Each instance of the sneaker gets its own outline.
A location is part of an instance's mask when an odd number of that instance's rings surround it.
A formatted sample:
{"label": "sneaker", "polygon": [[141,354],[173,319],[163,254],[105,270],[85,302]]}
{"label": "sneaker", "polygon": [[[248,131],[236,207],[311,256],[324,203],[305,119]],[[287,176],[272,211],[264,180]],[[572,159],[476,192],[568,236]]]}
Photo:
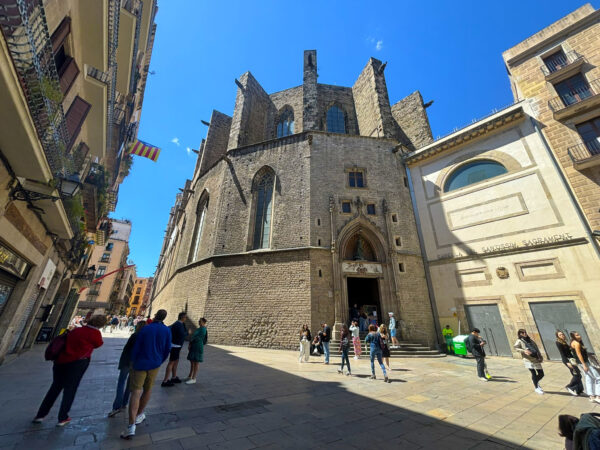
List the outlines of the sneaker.
{"label": "sneaker", "polygon": [[171,380],[166,380],[168,381],[164,381],[161,383],[161,387],[171,387],[175,385]]}
{"label": "sneaker", "polygon": [[384,382],[390,383],[390,381],[388,377],[389,376],[385,376],[384,378]]}
{"label": "sneaker", "polygon": [[481,381],[488,382],[489,380],[485,377],[479,377],[480,382]]}
{"label": "sneaker", "polygon": [[128,440],[135,436],[136,426],[135,424],[128,426],[126,431],[125,431],[119,436],[123,439],[127,439]]}
{"label": "sneaker", "polygon": [[182,380],[177,377],[178,376],[171,378],[170,382],[177,384],[182,383]]}
{"label": "sneaker", "polygon": [[349,372],[345,375],[348,376],[352,376],[350,372]]}
{"label": "sneaker", "polygon": [[595,398],[592,396],[588,396],[588,400],[591,402],[595,402]]}
{"label": "sneaker", "polygon": [[44,418],[42,417],[35,417],[32,421],[32,423],[37,424],[39,424],[43,422]]}
{"label": "sneaker", "polygon": [[69,417],[67,417],[67,418],[63,420],[58,422],[57,425],[58,427],[62,427],[66,425],[71,422],[71,418]]}
{"label": "sneaker", "polygon": [[595,402],[600,404],[600,397],[598,396],[596,396],[594,400]]}
{"label": "sneaker", "polygon": [[[142,413],[138,415],[135,420],[135,425],[138,425],[142,423],[146,418],[146,417],[145,413]],[[135,432],[135,427],[134,430]]]}
{"label": "sneaker", "polygon": [[566,389],[570,394],[574,396],[578,396],[578,395],[575,391],[568,387],[566,387]]}
{"label": "sneaker", "polygon": [[488,373],[485,374],[486,379],[490,380],[491,378],[492,380],[492,376]]}
{"label": "sneaker", "polygon": [[184,383],[190,385],[192,384],[195,384],[196,383],[196,379],[192,378],[189,379]]}
{"label": "sneaker", "polygon": [[543,395],[544,393],[543,389],[539,386],[536,389],[535,387],[535,392],[538,394]]}
{"label": "sneaker", "polygon": [[353,358],[354,360],[358,360],[360,358],[358,356],[354,356]]}
{"label": "sneaker", "polygon": [[343,370],[339,369],[337,370],[338,374],[343,374]]}
{"label": "sneaker", "polygon": [[369,379],[374,380],[376,379],[376,376],[375,375],[371,375],[369,378]]}
{"label": "sneaker", "polygon": [[114,409],[112,410],[108,413],[107,417],[113,417],[119,413],[123,411],[123,408],[118,408],[120,409]]}

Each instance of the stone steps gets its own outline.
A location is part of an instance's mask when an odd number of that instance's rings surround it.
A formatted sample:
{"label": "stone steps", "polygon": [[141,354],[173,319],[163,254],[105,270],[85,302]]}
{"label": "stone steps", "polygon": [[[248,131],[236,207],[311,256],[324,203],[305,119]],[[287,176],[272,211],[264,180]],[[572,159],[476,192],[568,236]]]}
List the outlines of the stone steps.
{"label": "stone steps", "polygon": [[[447,356],[422,344],[413,342],[401,341],[397,347],[390,348],[390,357],[403,358],[439,358]],[[339,341],[330,341],[330,353],[334,356],[339,354]],[[369,348],[365,344],[363,339],[361,339],[362,355],[367,356],[369,355]],[[349,356],[354,357],[354,349],[352,343],[349,348]]]}

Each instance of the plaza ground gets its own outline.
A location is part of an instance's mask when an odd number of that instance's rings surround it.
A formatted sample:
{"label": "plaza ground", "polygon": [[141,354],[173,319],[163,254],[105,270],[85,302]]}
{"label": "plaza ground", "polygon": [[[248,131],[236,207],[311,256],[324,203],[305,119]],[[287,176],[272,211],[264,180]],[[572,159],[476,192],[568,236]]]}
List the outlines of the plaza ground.
{"label": "plaza ground", "polygon": [[[562,440],[557,434],[557,415],[600,411],[600,406],[567,394],[563,388],[570,378],[567,369],[560,363],[545,363],[544,396],[534,393],[529,374],[520,360],[489,358],[488,366],[495,379],[487,383],[476,380],[474,360],[451,357],[436,359],[392,359],[391,385],[384,383],[377,368],[378,380],[369,380],[370,368],[368,359],[351,360],[353,378],[337,374],[338,357],[327,367],[316,357],[306,364],[297,363],[297,352],[208,345],[197,384],[162,388],[159,384],[165,372],[161,369],[147,412],[147,420],[137,428],[137,436],[129,442],[118,438],[126,426],[126,415],[122,413],[111,419],[105,418],[112,404],[116,382],[118,357],[125,342],[125,334],[105,335],[105,345],[96,351],[81,384],[71,412],[73,422],[64,428],[55,428],[58,402],[42,425],[30,423],[51,381],[51,364],[43,360],[44,346],[39,345],[0,367],[0,384],[3,388],[0,404],[0,448],[87,449],[148,448],[156,449],[221,448],[241,449],[260,448],[328,448],[492,449],[511,448],[562,449]],[[184,349],[178,376],[186,377],[189,366]]]}

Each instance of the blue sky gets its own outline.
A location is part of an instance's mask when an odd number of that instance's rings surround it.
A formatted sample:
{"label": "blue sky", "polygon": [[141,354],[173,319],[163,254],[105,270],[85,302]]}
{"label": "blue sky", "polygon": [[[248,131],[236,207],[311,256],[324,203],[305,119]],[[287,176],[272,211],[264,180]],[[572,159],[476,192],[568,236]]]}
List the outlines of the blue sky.
{"label": "blue sky", "polygon": [[434,137],[443,135],[513,101],[501,53],[585,3],[564,0],[487,2],[477,1],[390,1],[386,2],[346,1],[306,1],[293,3],[273,0],[252,2],[244,1],[159,0],[158,27],[150,68],[155,74],[149,76],[138,138],[160,147],[162,151],[157,163],[135,156],[131,173],[121,186],[117,208],[111,217],[131,219],[130,257],[137,265],[138,276],[152,276],[157,264],[170,209],[178,190],[193,173],[196,157],[189,149],[197,149],[207,130],[200,120],[209,120],[213,109],[232,115],[236,93],[235,79],[249,69],[267,92],[274,92],[302,84],[303,49],[317,49],[319,83],[352,86],[370,56],[388,62],[385,73],[391,104],[420,89],[425,101],[435,100],[428,112]]}

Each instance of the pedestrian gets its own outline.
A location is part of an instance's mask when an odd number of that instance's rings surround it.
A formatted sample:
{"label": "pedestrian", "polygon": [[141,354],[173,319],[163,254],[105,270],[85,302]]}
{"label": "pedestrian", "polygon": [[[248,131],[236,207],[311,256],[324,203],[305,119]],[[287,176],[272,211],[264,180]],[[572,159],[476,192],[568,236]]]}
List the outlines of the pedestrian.
{"label": "pedestrian", "polygon": [[319,356],[323,354],[323,350],[321,342],[321,337],[322,331],[317,332],[319,333],[313,338],[312,344],[311,342],[310,352],[312,355]]}
{"label": "pedestrian", "polygon": [[167,315],[166,311],[162,309],[157,311],[152,322],[141,329],[131,351],[131,367],[129,385],[131,392],[130,396],[128,428],[120,436],[124,439],[129,439],[135,436],[136,426],[144,421],[146,417],[144,411],[150,399],[154,381],[161,365],[169,356],[171,344],[171,331],[163,322]]}
{"label": "pedestrian", "polygon": [[310,350],[311,338],[311,334],[308,325],[304,324],[300,332],[300,347],[299,362],[301,363],[309,361]]}
{"label": "pedestrian", "polygon": [[207,343],[207,331],[206,327],[207,321],[204,317],[199,320],[199,326],[193,334],[188,345],[188,354],[187,359],[191,362],[190,372],[185,382],[187,384],[196,384],[196,378],[200,362],[203,362],[203,355],[204,347]]}
{"label": "pedestrian", "polygon": [[356,319],[358,319],[360,312],[359,314],[359,309],[357,304],[354,304],[350,310],[350,318],[353,322]]}
{"label": "pedestrian", "polygon": [[585,380],[585,390],[589,400],[600,403],[600,375],[595,367],[590,364],[588,352],[584,344],[583,344],[581,335],[577,332],[570,332],[571,340],[571,347],[576,357],[579,369],[583,372],[583,377]]}
{"label": "pedestrian", "polygon": [[181,348],[188,333],[185,323],[188,315],[184,312],[180,312],[176,321],[170,326],[172,339],[169,361],[166,367],[164,379],[161,384],[161,387],[171,387],[181,382],[177,375],[177,370]]}
{"label": "pedestrian", "polygon": [[135,332],[130,336],[123,349],[118,363],[119,374],[116,391],[115,399],[113,403],[112,410],[108,413],[108,417],[113,417],[117,414],[126,409],[130,395],[129,380],[129,374],[131,366],[131,352],[137,338],[139,331],[146,325],[145,321],[139,321],[136,326]]}
{"label": "pedestrian", "polygon": [[113,316],[113,317],[111,320],[111,325],[110,332],[113,333],[113,332],[119,324],[119,319],[117,316]]}
{"label": "pedestrian", "polygon": [[573,352],[570,346],[566,341],[566,336],[562,331],[558,330],[556,333],[556,345],[561,357],[563,363],[569,370],[572,377],[570,383],[565,388],[571,395],[576,396],[580,395],[584,391],[581,373],[577,365],[577,359],[574,357]]}
{"label": "pedestrian", "polygon": [[370,354],[371,370],[372,374],[370,379],[376,380],[374,364],[374,359],[377,358],[379,364],[382,370],[384,377],[384,382],[390,382],[390,381],[387,375],[385,367],[382,361],[382,346],[380,338],[380,335],[377,331],[377,327],[372,324],[369,327],[369,332],[366,337],[365,344],[370,345]]}
{"label": "pedestrian", "polygon": [[486,342],[479,336],[480,330],[477,328],[473,328],[470,335],[465,341],[467,349],[472,353],[476,360],[477,366],[477,374],[480,381],[489,381],[486,376],[485,365],[485,356],[486,356],[484,348]]}
{"label": "pedestrian", "polygon": [[342,324],[340,332],[340,344],[341,362],[341,366],[339,370],[338,368],[338,373],[343,374],[344,364],[345,362],[347,365],[347,371],[348,369],[347,375],[351,377],[351,370],[348,353],[349,349],[350,341],[350,333],[348,328],[346,324]]}
{"label": "pedestrian", "polygon": [[382,350],[382,357],[385,364],[387,368],[387,370],[391,372],[390,362],[389,336],[389,332],[385,324],[382,324],[379,328],[379,333],[381,337],[381,341],[383,345]]}
{"label": "pedestrian", "polygon": [[322,330],[321,341],[323,347],[324,353],[324,362],[325,364],[329,364],[330,354],[329,347],[331,336],[331,330],[329,326],[325,323],[324,323],[320,326],[322,326]]}
{"label": "pedestrian", "polygon": [[397,335],[397,328],[396,330],[397,325],[395,317],[393,312],[388,312],[389,318],[389,332],[392,343],[392,348],[396,348],[399,346],[399,342],[396,335]]}
{"label": "pedestrian", "polygon": [[363,310],[360,314],[359,319],[360,331],[367,331],[368,329],[368,318],[364,311]]}
{"label": "pedestrian", "polygon": [[352,334],[352,339],[354,350],[354,360],[358,360],[361,354],[361,353],[360,328],[359,329],[358,319],[354,319],[349,329]]}
{"label": "pedestrian", "polygon": [[43,400],[33,421],[40,424],[47,415],[61,392],[63,392],[58,418],[57,426],[64,426],[70,422],[69,412],[73,402],[80,382],[89,365],[93,350],[103,345],[102,335],[99,329],[103,327],[106,319],[103,315],[95,315],[85,326],[75,328],[67,334],[64,348],[53,364],[53,381],[46,395]]}
{"label": "pedestrian", "polygon": [[453,336],[453,331],[449,324],[448,323],[442,331],[442,334],[447,346],[447,353],[451,353],[452,352],[453,342],[452,340]]}
{"label": "pedestrian", "polygon": [[518,338],[513,347],[521,354],[525,367],[528,368],[531,374],[535,392],[541,395],[545,393],[539,383],[540,380],[544,377],[544,373],[541,362],[543,361],[543,357],[536,343],[528,335],[525,329],[518,329]]}

